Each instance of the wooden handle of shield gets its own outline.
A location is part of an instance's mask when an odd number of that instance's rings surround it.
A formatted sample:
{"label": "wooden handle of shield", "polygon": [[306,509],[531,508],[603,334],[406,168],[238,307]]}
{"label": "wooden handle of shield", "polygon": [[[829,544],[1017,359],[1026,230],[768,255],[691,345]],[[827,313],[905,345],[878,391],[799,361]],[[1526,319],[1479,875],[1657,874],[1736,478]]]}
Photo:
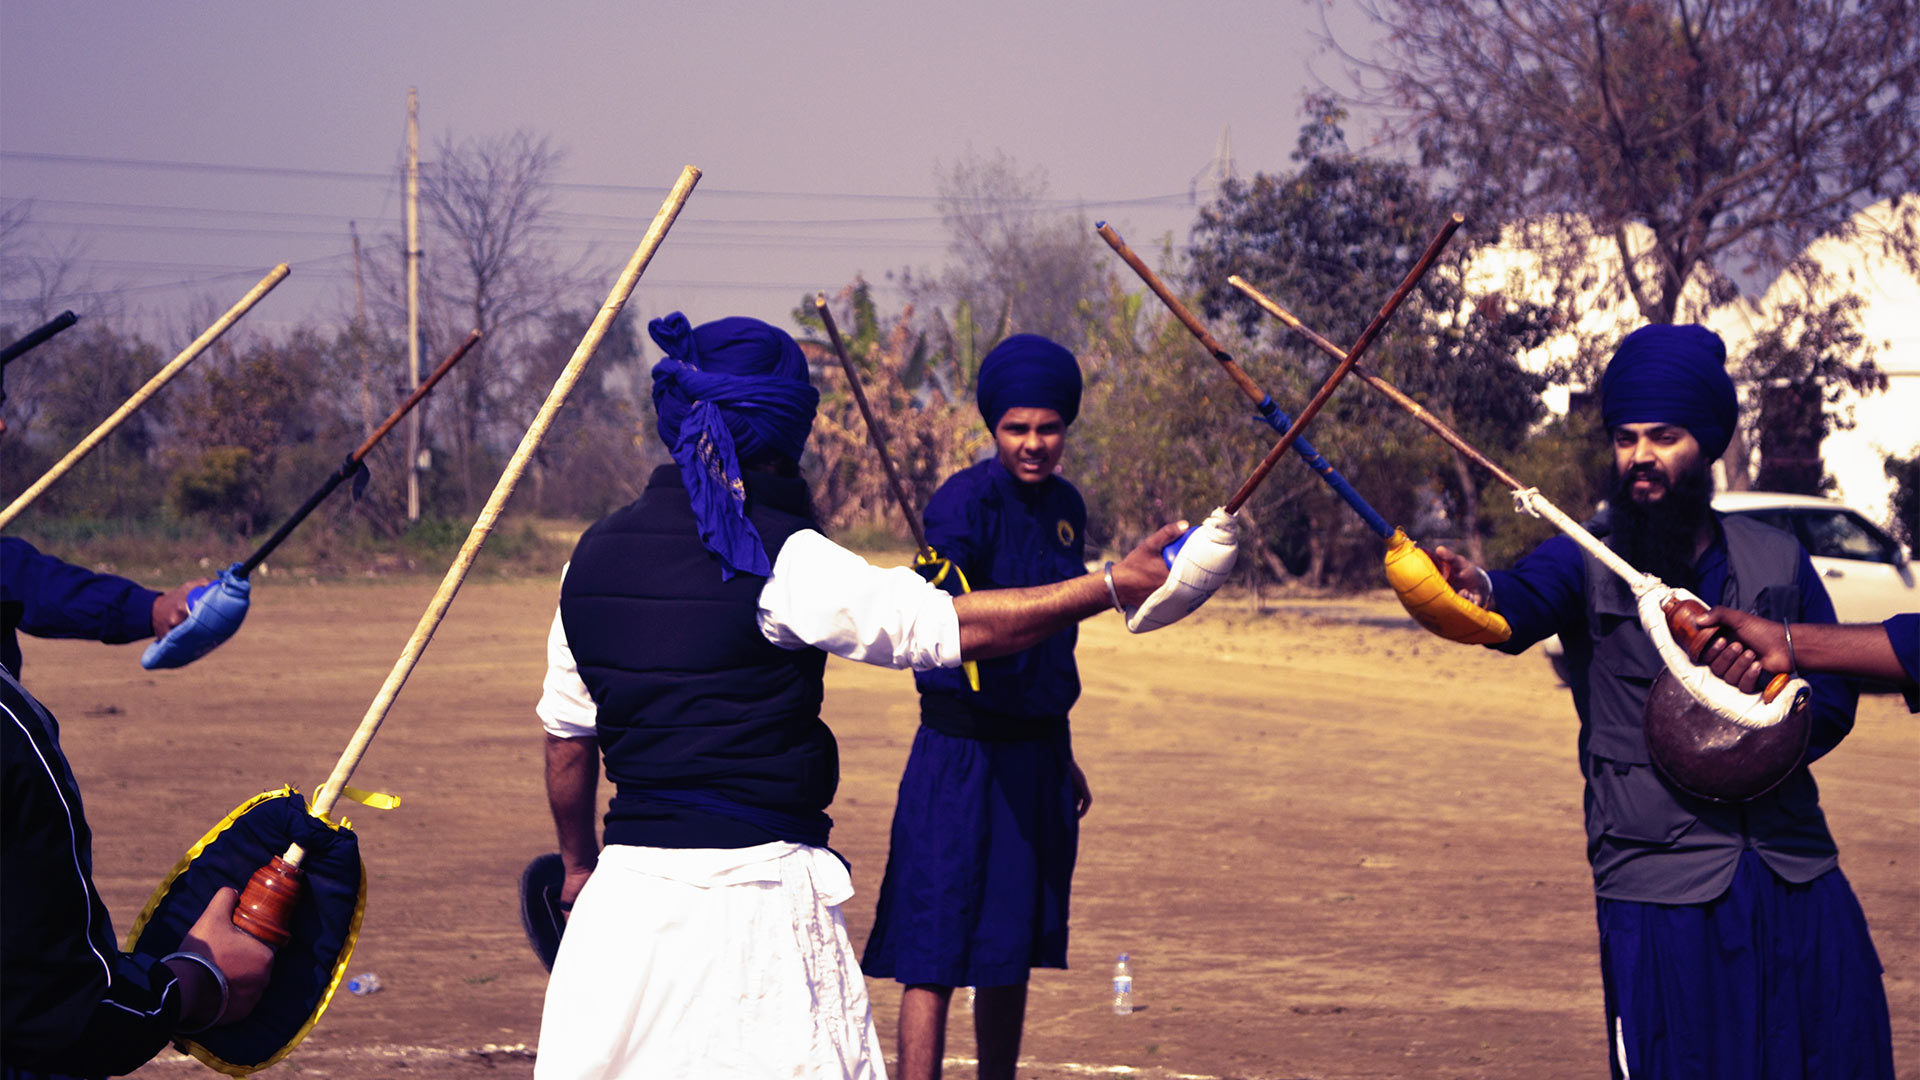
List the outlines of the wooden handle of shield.
{"label": "wooden handle of shield", "polygon": [[292,914],[302,886],[303,871],[296,864],[276,855],[268,864],[257,869],[250,878],[236,905],[232,919],[235,926],[276,949],[284,945],[291,939]]}
{"label": "wooden handle of shield", "polygon": [[[1698,663],[1708,646],[1716,639],[1723,637],[1738,645],[1737,638],[1724,627],[1712,628],[1698,626],[1698,619],[1706,614],[1708,609],[1699,602],[1675,599],[1663,604],[1662,609],[1667,617],[1670,630],[1692,660]],[[1789,673],[1762,673],[1767,682],[1761,693],[1763,702],[1771,704],[1792,680]]]}

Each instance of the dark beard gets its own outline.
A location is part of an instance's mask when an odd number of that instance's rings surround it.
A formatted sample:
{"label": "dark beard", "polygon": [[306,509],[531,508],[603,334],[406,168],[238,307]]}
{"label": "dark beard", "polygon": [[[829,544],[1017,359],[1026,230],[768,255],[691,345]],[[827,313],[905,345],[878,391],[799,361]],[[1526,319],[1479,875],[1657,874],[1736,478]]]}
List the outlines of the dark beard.
{"label": "dark beard", "polygon": [[1695,538],[1701,526],[1711,521],[1712,479],[1705,462],[1670,479],[1666,493],[1658,502],[1638,503],[1632,497],[1631,484],[1636,472],[1617,475],[1611,502],[1611,547],[1636,568],[1659,578],[1668,585],[1691,589],[1694,584]]}

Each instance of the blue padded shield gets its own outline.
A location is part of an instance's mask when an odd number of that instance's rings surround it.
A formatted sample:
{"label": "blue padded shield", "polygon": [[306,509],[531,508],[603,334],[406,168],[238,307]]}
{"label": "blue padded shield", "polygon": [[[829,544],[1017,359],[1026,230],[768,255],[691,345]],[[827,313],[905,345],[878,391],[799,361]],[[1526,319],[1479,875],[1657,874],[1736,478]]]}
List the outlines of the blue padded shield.
{"label": "blue padded shield", "polygon": [[145,650],[141,658],[142,668],[155,669],[182,667],[200,658],[230,638],[241,626],[250,605],[250,581],[234,573],[241,565],[237,563],[222,572],[209,584],[189,593],[189,616]]}
{"label": "blue padded shield", "polygon": [[173,952],[220,887],[243,889],[252,873],[295,842],[304,848],[302,887],[292,915],[291,940],[277,952],[267,988],[253,1012],[241,1022],[182,1037],[183,1048],[208,1066],[238,1077],[278,1061],[293,1049],[319,1019],[344,974],[364,911],[365,879],[356,834],[344,824],[336,828],[310,814],[304,798],[288,787],[258,796],[238,808],[190,850],[156,892],[129,933],[128,952],[158,958]]}

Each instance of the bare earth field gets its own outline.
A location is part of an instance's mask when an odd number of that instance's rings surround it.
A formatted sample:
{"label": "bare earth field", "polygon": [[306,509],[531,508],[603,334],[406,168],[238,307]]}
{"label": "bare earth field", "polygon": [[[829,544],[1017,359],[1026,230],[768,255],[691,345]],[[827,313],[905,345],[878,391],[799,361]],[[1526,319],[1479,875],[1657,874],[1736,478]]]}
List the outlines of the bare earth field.
{"label": "bare earth field", "polygon": [[[1415,628],[1383,593],[1356,601],[1283,601],[1259,616],[1234,599],[1171,631],[1133,639],[1109,616],[1088,624],[1078,652],[1087,692],[1075,714],[1076,750],[1095,788],[1075,884],[1071,971],[1036,973],[1024,1051],[1026,1076],[1551,1078],[1603,1076],[1605,1047],[1571,708],[1543,661],[1448,645]],[[545,976],[521,937],[514,892],[520,867],[553,844],[541,781],[541,738],[534,716],[555,584],[470,584],[460,596],[353,782],[405,799],[388,813],[353,807],[372,883],[354,970],[378,972],[387,988],[366,998],[341,994],[308,1040],[272,1074],[354,1078],[530,1077]],[[247,627],[223,651],[181,672],[143,672],[134,647],[26,640],[26,684],[55,710],[96,833],[95,872],[121,932],[185,846],[243,799],[289,780],[310,792],[330,769],[422,610],[434,582],[260,585]],[[1901,1076],[1920,1076],[1920,724],[1896,697],[1864,701],[1856,733],[1817,768],[1830,820],[1884,960]],[[882,871],[894,788],[915,728],[916,700],[908,675],[832,662],[825,714],[841,739],[842,771],[834,844],[853,861],[858,894],[845,909],[856,944],[865,942]],[[1140,1012],[1114,1017],[1105,993],[1115,953],[1132,953]],[[971,1032],[956,1005],[949,1076],[970,1076]],[[135,1075],[153,1079],[213,1074],[171,1051]],[[876,1015],[890,1047],[898,989],[873,982]]]}

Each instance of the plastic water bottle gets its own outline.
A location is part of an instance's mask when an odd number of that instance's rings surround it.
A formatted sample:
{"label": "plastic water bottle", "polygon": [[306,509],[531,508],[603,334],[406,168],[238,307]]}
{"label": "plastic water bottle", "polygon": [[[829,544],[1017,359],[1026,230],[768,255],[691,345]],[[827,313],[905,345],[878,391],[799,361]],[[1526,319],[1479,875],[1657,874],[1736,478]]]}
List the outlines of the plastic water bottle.
{"label": "plastic water bottle", "polygon": [[1130,1015],[1134,1008],[1132,999],[1133,983],[1128,954],[1123,952],[1118,958],[1113,974],[1112,986],[1113,992],[1113,1012],[1117,1015]]}
{"label": "plastic water bottle", "polygon": [[362,996],[380,991],[383,987],[381,980],[375,973],[365,972],[349,978],[346,985],[350,993]]}

